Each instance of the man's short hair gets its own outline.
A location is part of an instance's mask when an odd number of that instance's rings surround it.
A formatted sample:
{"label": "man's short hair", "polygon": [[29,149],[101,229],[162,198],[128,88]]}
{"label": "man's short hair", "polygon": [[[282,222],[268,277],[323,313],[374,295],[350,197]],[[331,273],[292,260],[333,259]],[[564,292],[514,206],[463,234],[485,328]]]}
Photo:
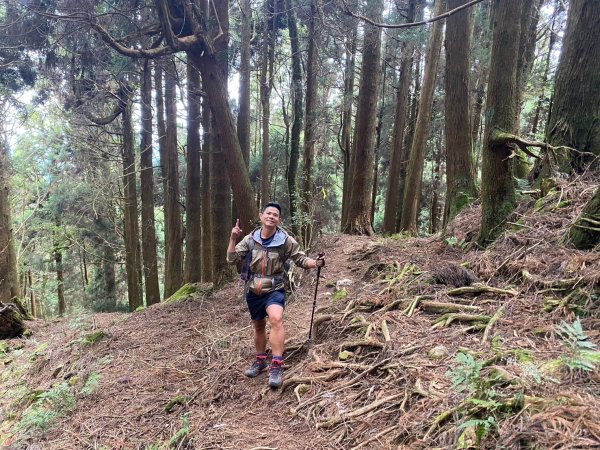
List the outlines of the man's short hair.
{"label": "man's short hair", "polygon": [[264,212],[267,208],[272,207],[278,209],[280,216],[282,212],[282,211],[281,207],[279,203],[274,201],[271,201],[266,204],[263,207],[261,212]]}

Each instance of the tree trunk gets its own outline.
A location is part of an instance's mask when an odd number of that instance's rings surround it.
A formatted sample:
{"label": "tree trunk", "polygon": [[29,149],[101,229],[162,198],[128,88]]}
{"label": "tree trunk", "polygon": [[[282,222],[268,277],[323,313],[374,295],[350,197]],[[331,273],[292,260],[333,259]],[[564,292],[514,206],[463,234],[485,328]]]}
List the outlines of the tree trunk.
{"label": "tree trunk", "polygon": [[352,21],[348,27],[348,35],[345,47],[345,57],[344,82],[343,100],[341,140],[340,144],[343,156],[343,188],[342,197],[341,228],[345,225],[347,218],[348,207],[351,188],[350,178],[351,156],[353,152],[352,133],[352,114],[354,94],[354,86],[355,58],[357,45],[357,21]]}
{"label": "tree trunk", "polygon": [[241,0],[240,4],[242,17],[241,24],[240,72],[239,73],[240,78],[239,91],[239,108],[237,120],[237,134],[245,164],[247,168],[249,167],[250,149],[250,109],[251,57],[250,41],[252,37],[251,34],[252,13],[250,0]]}
{"label": "tree trunk", "polygon": [[542,137],[538,136],[538,132],[543,106],[549,102],[546,93],[553,51],[557,40],[556,25],[556,21],[558,14],[562,9],[560,0],[555,0],[554,6],[555,10],[553,14],[552,20],[549,31],[548,46],[548,51],[546,57],[544,69],[541,81],[541,92],[538,99],[534,115],[533,116],[531,128],[531,134],[534,139]]}
{"label": "tree trunk", "polygon": [[[521,18],[521,34],[517,75],[517,115],[513,132],[518,136],[520,133],[521,112],[523,101],[523,97],[526,86],[533,64],[536,39],[537,26],[539,19],[539,11],[541,0],[524,0]],[[519,148],[516,152],[518,157],[514,159],[514,177],[521,179],[526,179],[531,169],[531,167],[526,155]]]}
{"label": "tree trunk", "polygon": [[289,200],[289,215],[292,221],[292,232],[297,236],[299,235],[298,220],[297,216],[299,199],[297,180],[297,175],[300,152],[300,138],[302,129],[303,111],[302,65],[298,34],[294,4],[293,0],[286,0],[286,4],[288,27],[290,38],[292,65],[292,87],[291,87],[293,107],[293,121],[290,139],[290,150],[289,163],[287,173],[287,180]]}
{"label": "tree trunk", "polygon": [[301,208],[304,214],[301,226],[301,242],[305,248],[310,248],[312,237],[312,203],[314,189],[313,184],[313,178],[315,151],[317,121],[318,117],[317,106],[317,94],[318,84],[317,80],[319,55],[318,54],[318,46],[320,42],[320,28],[318,22],[318,16],[317,12],[319,0],[311,0],[311,13],[309,21],[309,34],[307,64],[306,101],[304,143]]}
{"label": "tree trunk", "polygon": [[165,204],[165,298],[169,297],[183,285],[183,257],[182,248],[183,234],[180,201],[178,149],[177,138],[177,117],[175,65],[170,63],[168,70],[165,70],[165,99],[166,121],[165,158],[166,183]]}
{"label": "tree trunk", "polygon": [[[160,172],[161,173],[162,189],[163,202],[166,195],[167,189],[166,160],[166,135],[165,112],[163,85],[163,67],[157,60],[154,64],[154,88],[156,93],[155,97],[156,101],[156,118],[159,148]],[[165,267],[167,264],[167,254],[165,251]]]}
{"label": "tree trunk", "polygon": [[[567,146],[582,152],[589,152],[600,156],[600,31],[600,1],[571,0],[561,54],[557,71],[548,131],[549,143],[555,146]],[[581,170],[590,157],[584,157],[577,153],[572,153],[569,167],[562,166],[562,171]]]}
{"label": "tree trunk", "polygon": [[0,254],[0,302],[5,303],[14,303],[22,315],[27,316],[27,312],[19,300],[20,292],[17,270],[16,257],[14,246],[10,204],[9,185],[9,164],[7,148],[0,137],[0,248],[4,250]]}
{"label": "tree trunk", "polygon": [[[440,200],[441,171],[442,151],[442,144],[441,146],[442,136],[436,140],[435,149],[435,155],[432,178],[433,178],[431,209],[430,233],[435,234],[440,230],[440,226],[442,222],[442,206]],[[448,157],[446,154],[446,160]]]}
{"label": "tree trunk", "polygon": [[[355,132],[355,142],[350,171],[351,175],[350,200],[348,207],[348,216],[344,228],[344,233],[373,235],[374,232],[370,218],[372,185],[373,181],[374,145],[378,95],[378,87],[380,78],[381,40],[381,29],[365,23],[363,54]],[[367,7],[371,19],[377,22],[381,21],[383,10],[383,0],[368,0]]]}
{"label": "tree trunk", "polygon": [[207,95],[212,113],[218,125],[223,152],[221,155],[224,160],[238,210],[241,228],[246,231],[251,230],[258,215],[258,210],[254,201],[253,191],[237,137],[232,114],[228,102],[226,84],[223,74],[217,63],[215,56],[206,52],[201,55],[194,53],[188,55],[200,71],[202,78],[203,90]]}
{"label": "tree trunk", "polygon": [[[384,215],[382,231],[385,233],[394,233],[398,230],[396,226],[398,217],[399,193],[399,188],[401,172],[406,170],[408,153],[408,148],[403,143],[409,99],[409,90],[412,72],[411,72],[414,49],[414,43],[410,41],[402,42],[400,72],[398,83],[396,99],[394,125],[392,139],[392,145],[390,166],[388,180]],[[416,0],[410,0],[407,18],[407,23],[413,22],[415,16]]]}
{"label": "tree trunk", "polygon": [[[473,176],[469,102],[469,80],[470,66],[469,62],[470,44],[470,10],[464,10],[453,15],[447,19],[445,44],[446,56],[446,81],[445,118],[446,150],[446,168],[447,188],[444,212],[443,227],[447,226],[457,214],[477,197],[476,185]],[[451,10],[465,4],[468,0],[448,0],[448,9]]]}
{"label": "tree trunk", "polygon": [[511,133],[514,127],[517,111],[517,78],[519,47],[521,29],[519,21],[515,21],[514,17],[520,17],[522,0],[494,0],[495,13],[488,93],[486,104],[486,127],[483,151],[482,172],[482,223],[478,240],[481,245],[486,245],[492,241],[500,234],[507,219],[514,209],[516,203],[512,161],[509,157],[513,150],[512,145],[502,138],[501,133]]}
{"label": "tree trunk", "polygon": [[[212,218],[213,222],[212,231],[213,235],[212,250],[214,273],[214,281],[219,285],[226,281],[231,273],[231,269],[226,260],[226,251],[232,225],[231,212],[231,188],[226,169],[225,160],[222,156],[225,151],[221,137],[221,132],[212,133],[213,141],[212,145],[213,157],[211,164]],[[221,40],[220,46],[214,51],[224,82],[224,87],[227,92],[228,68],[228,37]],[[220,2],[216,7],[219,18],[219,26],[226,33],[229,28],[229,18],[227,8],[227,2]],[[213,129],[218,130],[214,114],[213,116]],[[241,209],[245,205],[239,205]]]}
{"label": "tree trunk", "polygon": [[39,317],[39,315],[37,303],[35,293],[33,289],[33,278],[31,270],[27,270],[27,285],[29,286],[30,306],[31,316],[34,318]]}
{"label": "tree trunk", "polygon": [[201,185],[200,142],[201,108],[200,77],[198,71],[192,64],[187,64],[187,78],[188,82],[187,89],[188,110],[187,125],[187,168],[186,191],[186,241],[185,264],[185,283],[193,283],[201,281],[202,270],[201,245]]}
{"label": "tree trunk", "polygon": [[[418,106],[418,110],[408,166],[400,228],[402,231],[417,232],[417,221],[425,155],[425,148],[429,125],[431,121],[431,114],[435,84],[442,40],[442,23],[438,21],[433,23],[428,43],[423,84]],[[444,0],[436,0],[433,15],[440,15],[444,9]]]}
{"label": "tree trunk", "polygon": [[203,139],[201,161],[202,180],[201,205],[202,211],[201,218],[202,222],[201,243],[202,250],[201,255],[202,260],[201,264],[202,276],[204,282],[214,281],[214,272],[212,252],[212,230],[213,226],[212,213],[211,174],[213,171],[211,167],[212,157],[212,143],[211,134],[215,132],[211,128],[211,112],[207,97],[204,97],[202,101],[202,119]]}
{"label": "tree trunk", "polygon": [[[62,317],[66,312],[66,302],[64,292],[64,273],[62,261],[63,260],[62,249],[60,243],[55,240],[53,252],[53,256],[54,260],[57,284],[58,312],[58,316]],[[58,219],[56,222],[56,226],[59,227],[62,225]]]}
{"label": "tree trunk", "polygon": [[123,203],[126,273],[129,305],[130,311],[134,311],[139,307],[143,305],[139,232],[136,181],[134,142],[131,112],[131,103],[126,93],[120,99],[123,104],[121,119],[122,123],[122,154],[124,195]]}
{"label": "tree trunk", "polygon": [[567,241],[576,248],[582,250],[587,250],[595,248],[600,241],[600,188],[598,188],[592,199],[586,205],[577,220],[571,227],[567,236]]}
{"label": "tree trunk", "polygon": [[143,66],[141,92],[141,140],[140,163],[141,197],[141,228],[144,281],[146,297],[146,305],[149,306],[160,302],[160,292],[158,276],[156,235],[154,205],[154,184],[152,135],[153,131],[152,116],[152,80],[149,62],[145,61]]}
{"label": "tree trunk", "polygon": [[270,159],[270,98],[273,85],[274,74],[273,70],[276,27],[277,7],[278,2],[273,0],[264,0],[265,15],[261,55],[260,86],[260,96],[262,115],[262,155],[261,178],[261,196],[263,204],[269,201],[271,194],[269,161]]}

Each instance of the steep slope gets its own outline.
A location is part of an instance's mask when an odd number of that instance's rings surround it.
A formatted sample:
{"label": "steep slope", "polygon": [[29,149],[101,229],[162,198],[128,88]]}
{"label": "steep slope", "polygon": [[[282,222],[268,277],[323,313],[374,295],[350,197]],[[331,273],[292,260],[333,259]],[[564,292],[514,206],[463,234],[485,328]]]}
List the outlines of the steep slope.
{"label": "steep slope", "polygon": [[[323,271],[318,293],[315,340],[306,344],[315,283],[314,273],[304,273],[284,315],[288,339],[284,387],[276,392],[266,388],[266,374],[250,381],[242,373],[253,357],[252,335],[240,282],[234,281],[218,292],[200,289],[173,304],[158,305],[134,314],[102,314],[67,320],[29,323],[33,335],[3,343],[0,407],[0,444],[5,448],[79,449],[88,448],[290,449],[375,448],[592,448],[600,442],[600,392],[599,353],[594,351],[600,335],[598,288],[600,256],[597,251],[581,252],[564,247],[560,240],[593,190],[590,180],[563,184],[539,201],[523,199],[509,231],[490,248],[482,251],[468,242],[476,230],[479,213],[477,206],[459,216],[445,237],[413,238],[373,238],[339,235],[323,237],[315,248],[326,252],[328,264]],[[575,323],[575,312],[586,315]]]}

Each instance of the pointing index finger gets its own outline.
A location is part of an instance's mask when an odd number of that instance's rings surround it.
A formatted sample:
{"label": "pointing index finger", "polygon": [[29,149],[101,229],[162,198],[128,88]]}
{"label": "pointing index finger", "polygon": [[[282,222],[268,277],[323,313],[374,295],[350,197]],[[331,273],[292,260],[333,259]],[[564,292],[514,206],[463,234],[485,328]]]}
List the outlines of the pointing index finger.
{"label": "pointing index finger", "polygon": [[239,217],[236,221],[236,222],[235,226],[239,228],[239,224],[240,226],[239,221]]}

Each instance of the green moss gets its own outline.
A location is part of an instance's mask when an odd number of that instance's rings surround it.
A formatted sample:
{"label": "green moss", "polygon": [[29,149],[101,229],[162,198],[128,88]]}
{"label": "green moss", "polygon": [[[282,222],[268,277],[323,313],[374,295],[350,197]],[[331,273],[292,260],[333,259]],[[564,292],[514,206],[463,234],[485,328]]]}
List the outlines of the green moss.
{"label": "green moss", "polygon": [[335,302],[345,299],[348,295],[347,289],[343,288],[336,292],[335,292],[332,298],[332,301]]}
{"label": "green moss", "polygon": [[92,345],[100,341],[106,337],[107,335],[104,331],[100,330],[86,335],[83,339],[82,344],[85,345]]}
{"label": "green moss", "polygon": [[172,412],[176,405],[184,405],[187,400],[187,397],[183,396],[177,396],[168,402],[165,407],[165,412],[169,413]]}
{"label": "green moss", "polygon": [[169,304],[176,303],[182,301],[186,299],[191,295],[197,292],[197,286],[194,284],[188,283],[184,285],[177,291],[164,301],[163,304]]}
{"label": "green moss", "polygon": [[142,312],[146,310],[148,308],[145,306],[138,306],[140,307],[136,308],[134,312]]}

